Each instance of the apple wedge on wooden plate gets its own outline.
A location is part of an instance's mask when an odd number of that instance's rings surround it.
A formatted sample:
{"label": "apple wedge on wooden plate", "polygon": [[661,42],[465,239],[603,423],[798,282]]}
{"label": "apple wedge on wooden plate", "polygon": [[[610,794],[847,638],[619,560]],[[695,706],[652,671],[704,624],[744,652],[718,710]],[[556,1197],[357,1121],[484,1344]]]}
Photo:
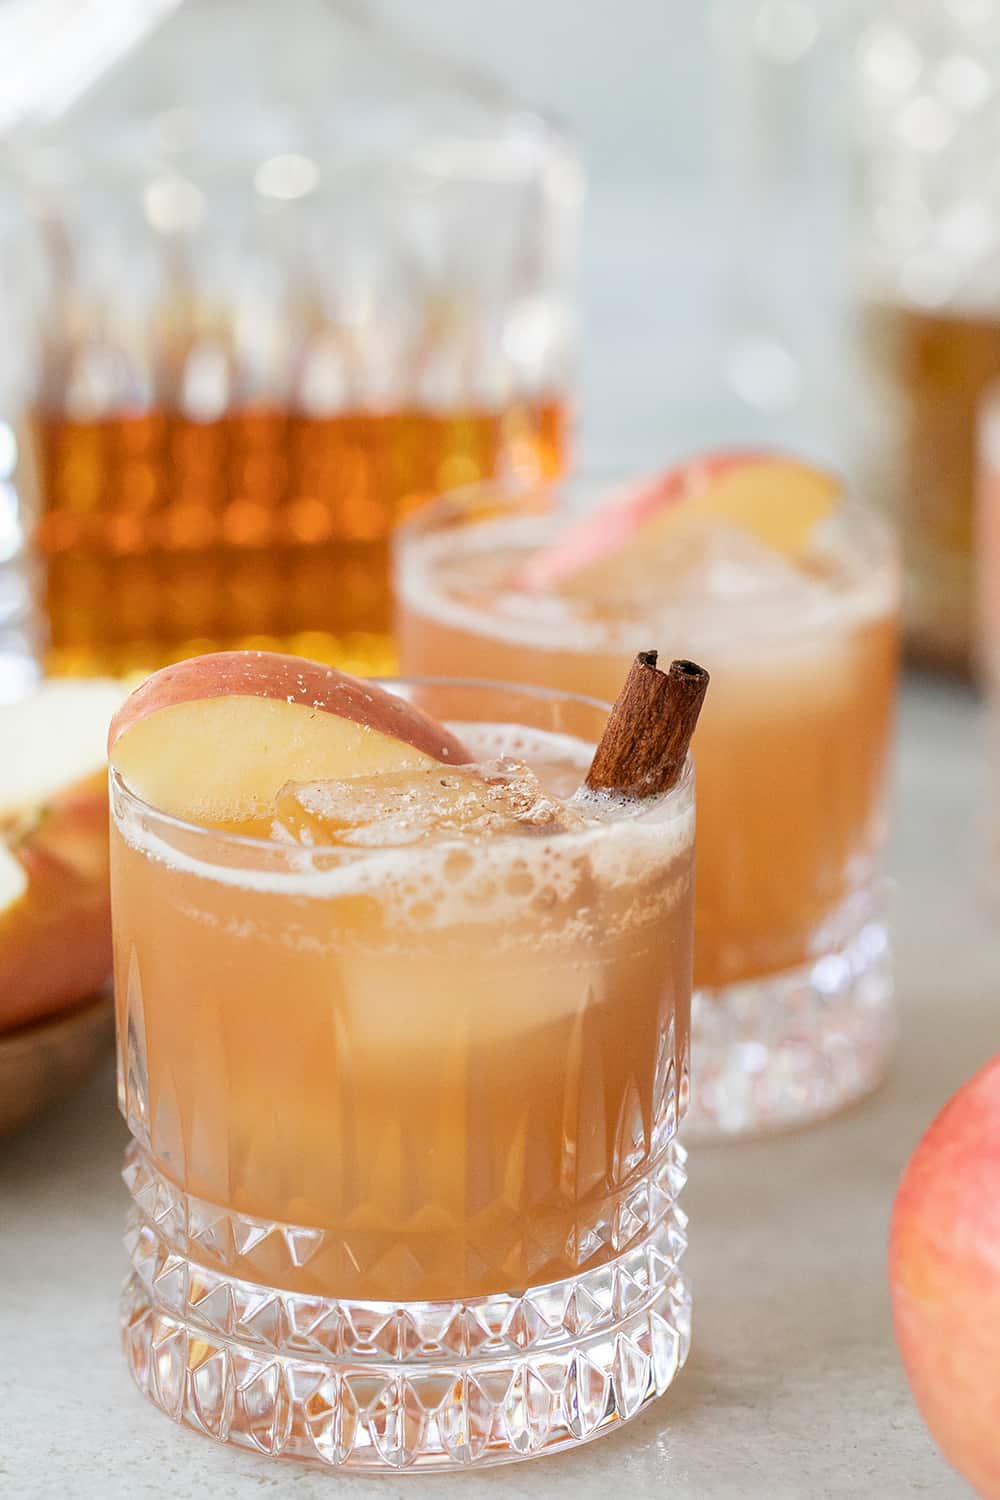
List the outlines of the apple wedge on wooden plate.
{"label": "apple wedge on wooden plate", "polygon": [[13,1131],[77,1087],[109,1053],[114,1032],[114,1008],[111,993],[104,993],[35,1024],[0,1034],[0,1136]]}
{"label": "apple wedge on wooden plate", "polygon": [[112,680],[65,680],[44,681],[28,698],[0,707],[0,1130],[13,1127],[76,1082],[106,1046],[110,1031],[110,1003],[106,996],[111,969],[111,935],[108,869],[108,815],[105,747],[109,721],[125,695],[125,686]]}

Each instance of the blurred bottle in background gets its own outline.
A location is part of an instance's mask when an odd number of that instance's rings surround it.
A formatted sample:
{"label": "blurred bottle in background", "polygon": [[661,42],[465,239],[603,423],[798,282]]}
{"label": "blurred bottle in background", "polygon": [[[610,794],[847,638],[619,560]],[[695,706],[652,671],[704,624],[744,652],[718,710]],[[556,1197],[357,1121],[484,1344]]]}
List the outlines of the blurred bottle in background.
{"label": "blurred bottle in background", "polygon": [[721,289],[722,325],[719,384],[736,440],[798,449],[804,456],[851,470],[864,448],[852,380],[844,377],[853,356],[849,159],[843,93],[843,47],[850,0],[713,0],[712,25],[717,67],[718,221],[728,249]]}
{"label": "blurred bottle in background", "polygon": [[993,890],[1000,893],[1000,381],[994,381],[985,391],[978,411],[978,454],[975,521],[976,597],[975,667],[986,699],[986,767],[989,808],[987,824],[987,874]]}
{"label": "blurred bottle in background", "polygon": [[[43,635],[37,604],[39,578],[32,547],[35,514],[28,501],[34,493],[32,452],[22,424],[30,383],[27,376],[36,339],[30,308],[39,293],[25,230],[25,206],[16,193],[0,190],[0,304],[3,310],[4,339],[0,359],[0,702],[12,701],[28,690],[39,674]],[[11,3],[0,5],[0,56],[7,60],[0,100],[0,175],[9,172],[8,143],[42,127],[65,110],[176,4],[178,0],[31,0],[31,4]]]}
{"label": "blurred bottle in background", "polygon": [[872,400],[885,415],[879,479],[901,519],[907,570],[906,618],[911,653],[930,664],[969,671],[974,653],[974,512],[977,408],[984,388],[1000,375],[1000,190],[996,146],[1000,133],[1000,5],[994,0],[882,0],[859,20],[852,39],[853,121],[857,154],[866,350],[873,379]]}
{"label": "blurred bottle in background", "polygon": [[[0,419],[0,703],[12,702],[28,691],[38,674],[40,636],[34,601],[26,531],[27,525],[16,480],[19,466],[18,438],[10,422]],[[0,410],[10,410],[10,403],[4,404],[4,391],[0,386]]]}
{"label": "blurred bottle in background", "polygon": [[969,671],[974,633],[973,536],[977,405],[984,387],[1000,374],[1000,182],[994,152],[1000,129],[1000,3],[996,0],[716,0],[715,21],[723,89],[721,112],[723,180],[734,240],[724,378],[758,420],[751,431],[769,441],[773,434],[847,470],[858,490],[896,515],[906,561],[906,628],[910,655],[926,664]]}
{"label": "blurred bottle in background", "polygon": [[391,664],[388,538],[393,522],[434,491],[500,472],[550,476],[564,464],[574,341],[574,271],[582,177],[575,152],[560,132],[487,81],[394,38],[349,0],[195,0],[159,2],[148,30],[133,28],[128,51],[62,107],[20,122],[8,135],[0,200],[14,246],[3,292],[19,331],[9,356],[18,377],[0,421],[14,435],[16,466],[3,475],[31,532],[48,670],[86,672],[147,668],[191,652],[246,644],[286,648],[370,672]]}

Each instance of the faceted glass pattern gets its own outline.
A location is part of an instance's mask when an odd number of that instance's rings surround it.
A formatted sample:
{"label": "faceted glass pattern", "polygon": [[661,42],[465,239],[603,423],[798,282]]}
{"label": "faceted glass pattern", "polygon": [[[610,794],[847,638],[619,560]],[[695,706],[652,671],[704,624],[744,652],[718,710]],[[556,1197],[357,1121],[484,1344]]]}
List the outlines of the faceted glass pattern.
{"label": "faceted glass pattern", "polygon": [[724,992],[696,989],[692,1001],[692,1093],[685,1134],[688,1140],[708,1140],[791,1128],[833,1113],[868,1094],[882,1080],[891,1059],[898,1031],[890,939],[882,911],[877,909],[848,941],[798,969],[727,987]]}
{"label": "faceted glass pattern", "polygon": [[451,1302],[352,1301],[278,1290],[271,1285],[226,1274],[206,1264],[213,1256],[238,1257],[250,1273],[259,1264],[272,1279],[281,1261],[285,1280],[323,1251],[324,1231],[247,1217],[187,1196],[161,1174],[141,1147],[131,1147],[124,1174],[132,1196],[126,1239],[133,1267],[122,1298],[123,1342],[132,1373],[142,1392],[174,1419],[214,1437],[263,1453],[324,1464],[362,1468],[454,1468],[510,1461],[580,1443],[631,1417],[667,1387],[686,1358],[690,1342],[690,1295],[677,1266],[685,1247],[685,1217],[675,1201],[685,1179],[683,1149],[675,1141],[631,1189],[616,1230],[628,1239],[619,1255],[595,1269],[526,1291]]}

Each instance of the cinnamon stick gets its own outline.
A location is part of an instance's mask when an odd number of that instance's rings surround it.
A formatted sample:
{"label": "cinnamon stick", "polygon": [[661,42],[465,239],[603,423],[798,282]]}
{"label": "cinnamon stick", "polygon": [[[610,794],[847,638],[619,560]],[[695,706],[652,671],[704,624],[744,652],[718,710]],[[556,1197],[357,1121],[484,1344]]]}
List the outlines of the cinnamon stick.
{"label": "cinnamon stick", "polygon": [[681,773],[709,682],[709,673],[694,662],[675,659],[666,673],[657,667],[657,651],[647,651],[638,653],[594,755],[585,783],[587,789],[641,800],[668,792]]}

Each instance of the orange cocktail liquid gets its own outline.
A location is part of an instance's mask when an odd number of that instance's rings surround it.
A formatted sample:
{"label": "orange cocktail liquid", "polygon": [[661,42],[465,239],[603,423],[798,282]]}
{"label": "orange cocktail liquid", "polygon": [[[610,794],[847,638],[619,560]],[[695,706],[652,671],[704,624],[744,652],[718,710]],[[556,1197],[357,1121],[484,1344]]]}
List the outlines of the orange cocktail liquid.
{"label": "orange cocktail liquid", "polygon": [[695,984],[710,989],[795,968],[835,944],[865,917],[854,908],[865,901],[877,876],[884,821],[883,798],[897,659],[895,577],[891,562],[870,558],[860,575],[853,559],[816,580],[815,614],[770,598],[761,606],[720,608],[710,597],[686,599],[680,607],[650,605],[627,616],[566,600],[520,601],[504,586],[520,559],[552,532],[551,522],[498,522],[436,535],[415,530],[400,545],[398,637],[405,672],[452,673],[536,683],[613,700],[635,649],[656,647],[665,655],[692,655],[711,670],[711,687],[692,746],[698,773],[697,893],[695,907]]}
{"label": "orange cocktail liquid", "polygon": [[[145,1156],[180,1190],[252,1227],[199,1248],[200,1261],[237,1277],[324,1297],[404,1300],[472,1297],[564,1278],[612,1259],[638,1227],[623,1229],[624,1197],[667,1148],[685,1098],[689,1022],[692,810],[690,784],[674,792],[661,819],[598,823],[581,831],[393,850],[388,863],[357,854],[329,869],[300,869],[287,849],[258,850],[211,831],[160,825],[116,789],[112,858],[123,1105]],[[514,749],[550,788],[566,792],[579,784],[587,756],[579,742],[523,730]],[[286,1236],[269,1261],[267,1227],[297,1225],[309,1253],[289,1260]]]}

